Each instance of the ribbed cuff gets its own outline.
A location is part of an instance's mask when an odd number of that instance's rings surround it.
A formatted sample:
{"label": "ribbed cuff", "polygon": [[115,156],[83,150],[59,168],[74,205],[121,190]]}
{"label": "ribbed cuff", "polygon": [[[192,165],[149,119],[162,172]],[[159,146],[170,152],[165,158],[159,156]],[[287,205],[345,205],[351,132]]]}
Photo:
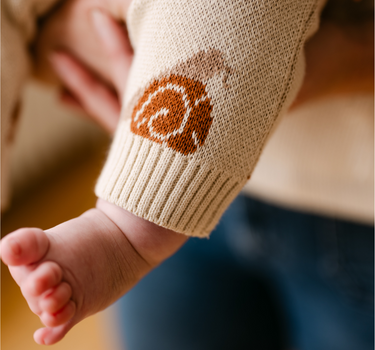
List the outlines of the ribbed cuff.
{"label": "ribbed cuff", "polygon": [[143,138],[130,132],[127,123],[123,122],[118,130],[106,164],[96,186],[96,195],[133,213],[138,216],[164,227],[191,236],[205,237],[209,235],[230,203],[240,191],[246,182],[235,179],[230,174],[210,168],[207,164],[201,164],[166,147]]}

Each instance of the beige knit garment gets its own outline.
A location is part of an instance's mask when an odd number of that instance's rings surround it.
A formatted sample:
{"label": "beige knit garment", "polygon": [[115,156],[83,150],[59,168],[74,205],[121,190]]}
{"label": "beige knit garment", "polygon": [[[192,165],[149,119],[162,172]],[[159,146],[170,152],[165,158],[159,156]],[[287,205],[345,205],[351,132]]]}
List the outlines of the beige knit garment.
{"label": "beige knit garment", "polygon": [[19,111],[17,107],[20,97],[22,88],[28,75],[30,66],[27,48],[27,46],[33,38],[35,34],[37,17],[46,12],[57,0],[2,0],[1,3],[1,209],[3,210],[8,204],[10,194],[8,193],[9,187],[9,161],[15,126],[14,119]]}
{"label": "beige knit garment", "polygon": [[134,0],[130,7],[127,19],[128,31],[136,53],[128,81],[122,117],[115,136],[108,159],[96,187],[96,195],[159,225],[188,235],[204,237],[210,233],[227,207],[249,179],[269,133],[276,120],[287,108],[295,96],[303,77],[303,45],[307,38],[317,29],[319,13],[324,1],[313,0],[213,1]]}
{"label": "beige knit garment", "polygon": [[372,224],[374,219],[374,102],[372,94],[353,94],[340,96],[327,97],[305,104],[282,117],[281,121],[267,143],[250,181],[245,185],[244,192],[268,201],[291,208]]}

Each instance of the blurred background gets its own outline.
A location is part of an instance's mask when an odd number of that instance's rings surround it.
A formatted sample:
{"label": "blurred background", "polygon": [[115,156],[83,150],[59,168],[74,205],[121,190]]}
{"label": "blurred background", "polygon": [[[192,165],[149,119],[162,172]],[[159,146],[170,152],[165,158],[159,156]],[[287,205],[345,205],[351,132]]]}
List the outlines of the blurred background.
{"label": "blurred background", "polygon": [[[77,216],[95,205],[96,198],[93,191],[95,183],[104,161],[110,139],[95,126],[77,113],[62,107],[55,92],[31,81],[24,90],[23,105],[14,147],[11,156],[10,182],[11,202],[6,211],[2,214],[1,229],[3,236],[21,227],[39,227],[46,229]],[[1,350],[30,350],[46,348],[36,344],[33,339],[33,332],[42,326],[38,317],[30,311],[18,287],[12,279],[6,266],[1,264]],[[91,350],[118,349],[111,308],[104,312],[89,318],[79,324],[59,343],[48,348],[50,349]]]}

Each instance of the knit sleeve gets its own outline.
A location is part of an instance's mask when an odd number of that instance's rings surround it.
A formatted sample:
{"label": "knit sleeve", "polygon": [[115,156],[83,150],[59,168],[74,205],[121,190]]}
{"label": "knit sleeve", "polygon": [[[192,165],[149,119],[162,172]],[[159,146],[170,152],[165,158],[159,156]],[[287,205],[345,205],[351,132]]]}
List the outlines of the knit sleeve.
{"label": "knit sleeve", "polygon": [[131,5],[127,18],[128,30],[135,54],[129,77],[121,118],[107,161],[96,186],[96,195],[159,225],[187,235],[205,237],[210,233],[229,204],[241,190],[253,171],[267,137],[278,116],[289,106],[297,92],[303,77],[303,46],[307,38],[317,29],[321,0],[210,1],[136,0]]}

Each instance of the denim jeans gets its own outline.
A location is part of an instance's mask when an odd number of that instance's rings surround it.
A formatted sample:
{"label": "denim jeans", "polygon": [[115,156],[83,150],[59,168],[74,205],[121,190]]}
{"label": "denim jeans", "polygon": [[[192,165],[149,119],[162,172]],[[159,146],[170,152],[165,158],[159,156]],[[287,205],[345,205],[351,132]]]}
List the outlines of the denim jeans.
{"label": "denim jeans", "polygon": [[273,349],[326,350],[370,350],[374,349],[373,334],[374,323],[373,302],[374,281],[373,254],[374,248],[373,227],[316,215],[288,210],[240,195],[232,204],[209,239],[192,238],[173,256],[148,275],[118,303],[118,317],[127,350],[174,350],[247,349],[262,350]]}

